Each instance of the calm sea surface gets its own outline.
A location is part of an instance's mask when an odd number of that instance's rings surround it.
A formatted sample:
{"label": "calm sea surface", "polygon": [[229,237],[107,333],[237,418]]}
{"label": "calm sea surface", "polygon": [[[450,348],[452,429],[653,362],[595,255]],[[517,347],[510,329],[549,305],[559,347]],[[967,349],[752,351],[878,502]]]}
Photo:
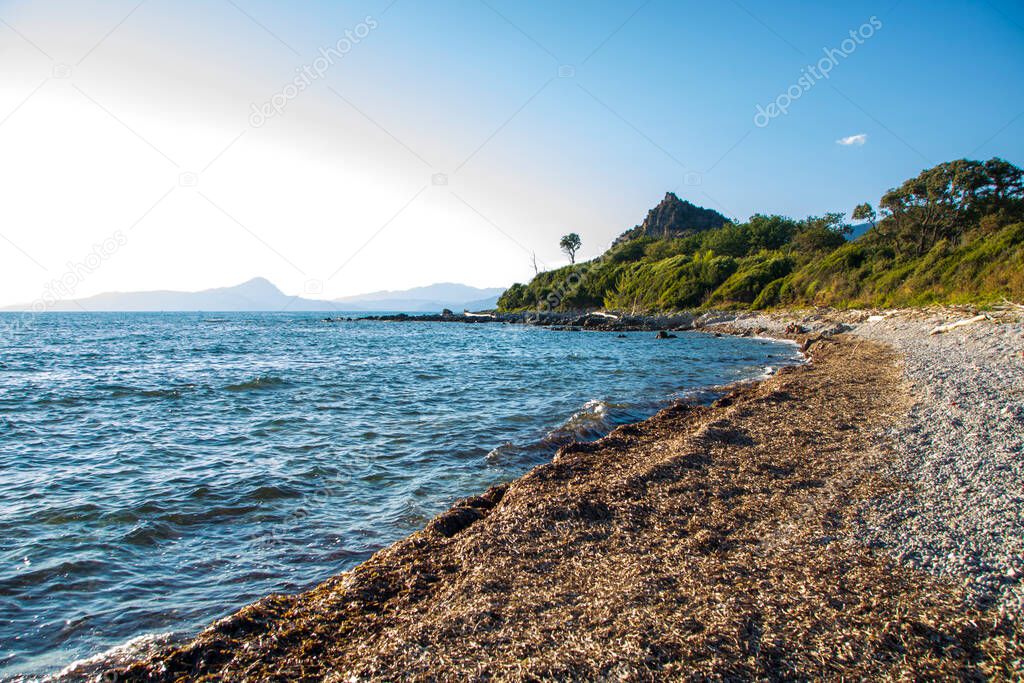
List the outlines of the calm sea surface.
{"label": "calm sea surface", "polygon": [[[42,314],[16,335],[0,334],[0,676],[47,673],[145,633],[188,633],[270,592],[296,592],[350,567],[420,526],[456,499],[522,474],[569,440],[597,438],[618,424],[644,419],[672,400],[797,361],[796,347],[762,340],[683,334],[673,340],[656,340],[653,333],[572,333],[501,325],[325,323],[315,314]],[[0,313],[0,333],[16,317]]]}

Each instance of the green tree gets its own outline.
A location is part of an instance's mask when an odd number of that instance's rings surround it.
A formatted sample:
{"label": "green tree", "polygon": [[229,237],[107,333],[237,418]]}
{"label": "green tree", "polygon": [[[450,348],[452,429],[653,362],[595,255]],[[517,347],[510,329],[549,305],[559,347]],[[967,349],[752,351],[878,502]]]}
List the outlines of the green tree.
{"label": "green tree", "polygon": [[992,198],[996,203],[1001,204],[1010,200],[1018,200],[1024,197],[1024,171],[1010,163],[1000,158],[994,158],[984,162],[984,168],[991,186],[983,189],[983,195]]}
{"label": "green tree", "polygon": [[845,236],[852,232],[852,227],[844,222],[844,214],[832,212],[820,217],[812,216],[799,222],[792,243],[797,252],[807,254],[834,250],[846,242]]}
{"label": "green tree", "polygon": [[569,256],[571,264],[575,264],[575,255],[582,245],[582,241],[578,234],[574,233],[569,233],[561,238],[559,245],[562,251],[566,253]]}
{"label": "green tree", "polygon": [[864,203],[855,207],[852,214],[853,220],[865,221],[869,222],[872,228],[876,227],[877,214],[876,212],[870,203]]}
{"label": "green tree", "polygon": [[[925,170],[884,195],[880,204],[893,224],[893,237],[899,250],[910,247],[920,256],[941,240],[959,243],[965,229],[992,208],[994,201],[1003,202],[998,197],[1013,197],[1014,167],[997,159],[986,163],[961,159],[940,164]],[[990,175],[990,168],[995,172],[997,180]]]}
{"label": "green tree", "polygon": [[789,218],[777,215],[754,214],[748,221],[747,226],[751,251],[758,251],[763,249],[772,250],[780,249],[789,242],[799,226],[796,222]]}
{"label": "green tree", "polygon": [[716,230],[707,231],[703,235],[702,246],[716,254],[734,257],[741,257],[747,254],[750,249],[749,231],[746,224],[738,224],[728,223],[724,226]]}

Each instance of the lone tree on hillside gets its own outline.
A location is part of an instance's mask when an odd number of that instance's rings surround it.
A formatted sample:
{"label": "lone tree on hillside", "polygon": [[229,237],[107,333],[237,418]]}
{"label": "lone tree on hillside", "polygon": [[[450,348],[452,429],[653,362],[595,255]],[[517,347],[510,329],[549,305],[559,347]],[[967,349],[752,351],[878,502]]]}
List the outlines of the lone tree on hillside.
{"label": "lone tree on hillside", "polygon": [[877,215],[870,203],[864,203],[855,207],[852,214],[852,218],[856,220],[868,221],[872,228],[874,228],[876,224]]}
{"label": "lone tree on hillside", "polygon": [[562,251],[566,253],[569,256],[571,264],[575,264],[575,255],[582,245],[582,241],[578,234],[574,233],[569,233],[561,238],[559,245]]}

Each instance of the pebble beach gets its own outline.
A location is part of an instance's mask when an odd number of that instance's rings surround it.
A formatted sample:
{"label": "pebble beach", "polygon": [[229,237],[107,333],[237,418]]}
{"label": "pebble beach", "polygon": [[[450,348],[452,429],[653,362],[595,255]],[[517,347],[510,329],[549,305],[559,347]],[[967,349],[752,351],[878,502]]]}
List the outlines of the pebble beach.
{"label": "pebble beach", "polygon": [[[902,420],[878,433],[879,446],[887,451],[882,473],[905,486],[864,506],[861,531],[864,542],[889,552],[902,563],[964,584],[975,607],[994,606],[1010,618],[1019,620],[1024,612],[1024,329],[1024,316],[1019,306],[1008,306],[982,314],[972,308],[947,307],[917,310],[852,312],[812,312],[790,315],[743,315],[723,323],[719,317],[709,317],[709,324],[782,336],[793,320],[813,334],[843,325],[857,338],[879,342],[895,349],[914,404]],[[983,319],[963,324],[982,315]]]}
{"label": "pebble beach", "polygon": [[893,452],[886,473],[910,485],[895,495],[879,500],[865,516],[865,538],[886,548],[911,565],[964,582],[979,606],[994,604],[1018,619],[1024,608],[1021,581],[1024,576],[1024,326],[1018,321],[989,320],[931,335],[934,321],[893,318],[858,326],[857,335],[889,344],[901,353],[904,373],[916,400],[905,420],[887,433]]}

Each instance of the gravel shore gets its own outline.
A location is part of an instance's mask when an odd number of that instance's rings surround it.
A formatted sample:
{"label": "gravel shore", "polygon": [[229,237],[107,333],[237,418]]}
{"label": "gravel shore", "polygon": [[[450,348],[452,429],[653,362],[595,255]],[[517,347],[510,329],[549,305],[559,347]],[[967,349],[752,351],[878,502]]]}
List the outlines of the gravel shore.
{"label": "gravel shore", "polygon": [[865,515],[865,541],[890,549],[902,560],[937,574],[964,581],[980,607],[996,602],[1010,615],[1020,618],[1024,602],[1021,580],[1024,573],[1024,323],[984,321],[940,334],[928,334],[938,320],[909,320],[895,317],[858,326],[856,335],[890,344],[902,355],[904,372],[916,401],[905,421],[888,434],[897,457],[888,460],[888,473],[907,483],[908,487],[879,501]]}
{"label": "gravel shore", "polygon": [[895,493],[871,502],[862,512],[862,541],[887,551],[903,563],[964,584],[975,607],[996,606],[1006,617],[1024,619],[1024,435],[1024,323],[1018,310],[993,311],[987,319],[939,333],[932,333],[938,326],[974,317],[978,312],[968,308],[933,309],[883,312],[810,312],[806,314],[772,315],[708,316],[701,322],[780,335],[791,321],[816,334],[845,324],[855,336],[887,344],[897,350],[914,403],[906,418],[878,435],[880,447],[889,451],[881,471],[903,485]]}

